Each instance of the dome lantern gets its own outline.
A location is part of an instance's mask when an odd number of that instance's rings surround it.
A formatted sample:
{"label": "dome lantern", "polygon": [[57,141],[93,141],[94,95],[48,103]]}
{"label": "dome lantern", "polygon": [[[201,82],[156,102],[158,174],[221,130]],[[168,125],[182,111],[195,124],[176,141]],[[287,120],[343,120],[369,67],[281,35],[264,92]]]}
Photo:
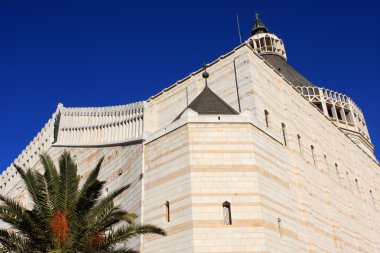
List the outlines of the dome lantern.
{"label": "dome lantern", "polygon": [[283,41],[274,34],[269,32],[268,28],[260,17],[258,13],[256,13],[254,22],[252,27],[251,36],[248,40],[248,42],[252,47],[255,51],[261,55],[266,54],[270,54],[277,55],[281,57],[285,60],[287,59],[285,48]]}

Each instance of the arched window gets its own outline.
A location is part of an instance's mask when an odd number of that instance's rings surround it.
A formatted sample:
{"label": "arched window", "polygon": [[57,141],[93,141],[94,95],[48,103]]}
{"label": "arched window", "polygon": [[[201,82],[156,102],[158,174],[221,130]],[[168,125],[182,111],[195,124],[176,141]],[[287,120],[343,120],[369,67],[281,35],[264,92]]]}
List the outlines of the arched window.
{"label": "arched window", "polygon": [[231,207],[230,203],[226,201],[226,202],[223,203],[223,214],[224,224],[226,225],[230,225],[232,224],[231,213]]}
{"label": "arched window", "polygon": [[170,205],[168,201],[166,201],[165,204],[165,217],[167,222],[170,222]]}
{"label": "arched window", "polygon": [[282,131],[283,137],[284,145],[287,146],[286,131],[286,126],[283,122],[281,125],[282,125]]}

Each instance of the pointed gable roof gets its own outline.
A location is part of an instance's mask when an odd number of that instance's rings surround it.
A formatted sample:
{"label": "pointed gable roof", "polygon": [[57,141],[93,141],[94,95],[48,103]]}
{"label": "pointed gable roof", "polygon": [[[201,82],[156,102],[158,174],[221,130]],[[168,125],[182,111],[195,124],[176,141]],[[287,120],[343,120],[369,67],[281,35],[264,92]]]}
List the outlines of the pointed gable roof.
{"label": "pointed gable roof", "polygon": [[226,115],[236,115],[240,114],[236,111],[229,105],[212,91],[207,85],[202,92],[187,106],[187,108],[178,115],[175,120],[178,120],[184,112],[185,110],[189,108],[201,115],[223,114]]}

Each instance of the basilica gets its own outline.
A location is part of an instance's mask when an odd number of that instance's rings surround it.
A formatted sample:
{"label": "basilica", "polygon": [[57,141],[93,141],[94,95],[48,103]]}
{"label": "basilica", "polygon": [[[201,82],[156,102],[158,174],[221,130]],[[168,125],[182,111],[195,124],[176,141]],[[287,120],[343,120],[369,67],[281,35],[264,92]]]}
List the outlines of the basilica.
{"label": "basilica", "polygon": [[[15,160],[20,167],[40,170],[39,154],[46,152],[56,160],[64,150],[68,150],[77,162],[81,177],[85,178],[101,157],[105,157],[100,178],[107,181],[104,194],[116,187],[130,183],[132,187],[117,199],[117,204],[138,215],[138,222],[158,225],[167,231],[168,237],[144,236],[130,242],[134,248],[144,253],[193,253],[224,253],[365,252],[380,252],[380,191],[379,162],[375,156],[365,118],[359,107],[349,96],[312,83],[288,63],[284,42],[267,28],[260,16],[256,13],[249,38],[234,49],[145,100],[125,105],[104,107],[70,107],[60,104],[47,123]],[[2,174],[0,180],[0,193],[28,203],[28,197],[14,166],[10,165]]]}

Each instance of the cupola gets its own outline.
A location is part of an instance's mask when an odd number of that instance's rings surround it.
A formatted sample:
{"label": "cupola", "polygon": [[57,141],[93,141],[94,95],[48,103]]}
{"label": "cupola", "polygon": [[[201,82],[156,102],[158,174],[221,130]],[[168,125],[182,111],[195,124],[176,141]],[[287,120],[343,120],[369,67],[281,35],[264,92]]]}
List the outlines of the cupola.
{"label": "cupola", "polygon": [[251,36],[248,40],[248,43],[253,47],[255,51],[262,55],[266,54],[270,54],[277,55],[281,57],[286,60],[287,59],[286,54],[285,47],[283,41],[274,34],[269,32],[268,28],[260,17],[256,12],[254,21],[252,27]]}

